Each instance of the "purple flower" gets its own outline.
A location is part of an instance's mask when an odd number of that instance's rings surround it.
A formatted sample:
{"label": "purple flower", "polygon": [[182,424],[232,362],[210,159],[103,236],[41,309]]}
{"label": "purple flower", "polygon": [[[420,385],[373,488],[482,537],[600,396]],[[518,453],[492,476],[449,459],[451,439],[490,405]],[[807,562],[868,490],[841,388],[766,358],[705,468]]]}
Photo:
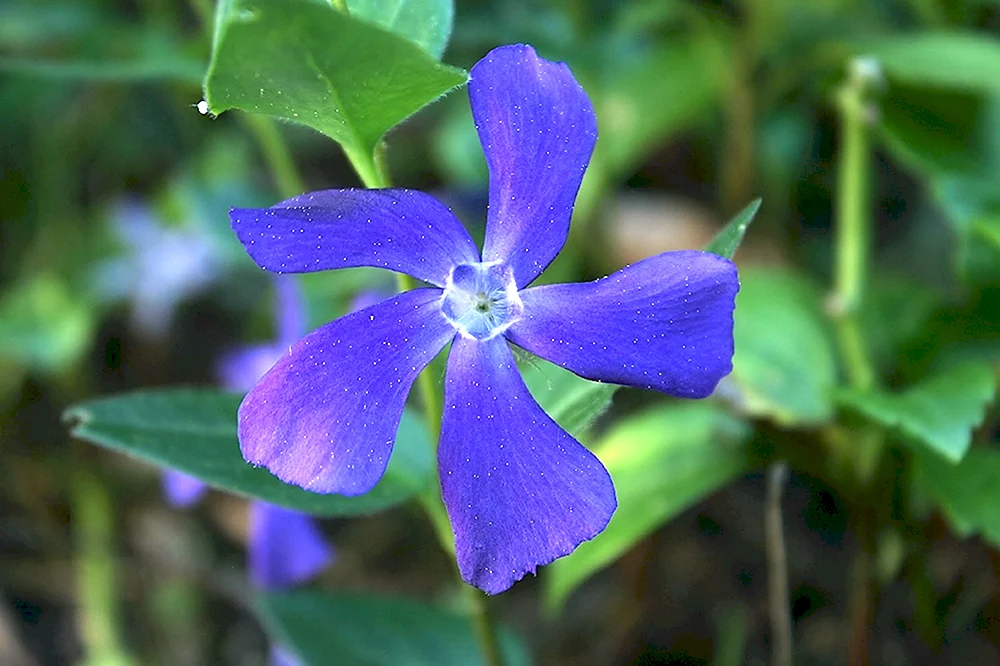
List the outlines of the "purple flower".
{"label": "purple flower", "polygon": [[172,226],[160,219],[146,203],[134,200],[124,200],[113,205],[110,216],[115,233],[123,244],[124,256],[102,266],[97,277],[99,288],[111,298],[130,297],[133,304],[133,321],[140,331],[162,338],[168,332],[175,310],[180,303],[218,279],[225,268],[222,253],[202,230],[192,225]]}
{"label": "purple flower", "polygon": [[333,561],[333,552],[312,518],[306,514],[255,500],[250,505],[248,555],[251,581],[260,589],[280,589],[290,587],[311,578],[323,570]]}
{"label": "purple flower", "polygon": [[171,469],[165,469],[162,475],[162,487],[167,503],[176,508],[188,508],[197,504],[208,491],[208,486],[198,479],[185,473]]}
{"label": "purple flower", "polygon": [[[250,503],[248,556],[251,581],[258,587],[269,589],[289,587],[313,577],[332,562],[334,554],[310,516],[263,502],[255,501]],[[295,281],[288,277],[275,277],[277,342],[237,350],[224,357],[218,370],[224,387],[234,391],[248,391],[303,332],[305,327],[305,309],[302,296]],[[175,507],[185,508],[196,504],[209,488],[196,478],[175,470],[166,470],[163,475],[164,492],[168,502]]]}
{"label": "purple flower", "polygon": [[600,461],[554,422],[532,398],[518,372],[509,342],[589,379],[624,384],[691,398],[705,397],[731,369],[734,298],[739,286],[734,265],[721,257],[693,250],[654,256],[592,283],[527,287],[558,254],[567,236],[573,203],[598,134],[591,104],[565,64],[541,60],[530,46],[518,45],[495,49],[472,69],[469,90],[473,113],[490,170],[490,205],[482,254],[452,212],[429,195],[405,189],[324,191],[302,195],[267,209],[233,209],[230,220],[237,235],[255,262],[272,272],[303,272],[366,265],[407,273],[434,286],[406,292],[325,325],[298,341],[247,395],[239,410],[239,437],[244,457],[286,481],[316,492],[356,495],[369,491],[384,474],[407,395],[416,376],[451,342],[445,381],[445,405],[438,454],[441,489],[455,535],[458,565],[465,580],[491,594],[503,591],[527,573],[569,552],[604,529],[617,505],[612,481]]}

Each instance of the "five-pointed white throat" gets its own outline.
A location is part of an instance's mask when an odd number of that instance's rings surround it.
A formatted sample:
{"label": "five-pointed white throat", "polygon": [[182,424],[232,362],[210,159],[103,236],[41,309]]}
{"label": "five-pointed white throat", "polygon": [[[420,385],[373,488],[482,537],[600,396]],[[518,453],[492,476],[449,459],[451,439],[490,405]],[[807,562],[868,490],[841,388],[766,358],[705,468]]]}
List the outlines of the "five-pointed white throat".
{"label": "five-pointed white throat", "polygon": [[523,308],[510,267],[501,262],[459,264],[452,269],[443,293],[441,304],[441,312],[460,334],[468,338],[487,340],[501,334],[512,324],[521,319]]}

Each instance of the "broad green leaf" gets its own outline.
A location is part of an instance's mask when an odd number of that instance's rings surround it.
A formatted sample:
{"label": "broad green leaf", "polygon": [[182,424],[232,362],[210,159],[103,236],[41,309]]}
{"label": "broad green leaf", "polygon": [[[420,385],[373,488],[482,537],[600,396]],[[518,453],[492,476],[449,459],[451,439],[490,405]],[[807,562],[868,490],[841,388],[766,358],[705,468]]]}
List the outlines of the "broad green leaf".
{"label": "broad green leaf", "polygon": [[621,387],[617,385],[591,381],[584,379],[565,369],[537,357],[533,357],[521,366],[522,375],[531,393],[547,413],[569,433],[579,439],[584,437],[589,427],[609,408],[613,395]]}
{"label": "broad green leaf", "polygon": [[353,497],[311,493],[280,481],[265,469],[253,467],[242,459],[236,434],[237,409],[243,396],[206,389],[151,389],[93,400],[70,407],[63,416],[71,423],[71,433],[76,437],[166,467],[176,469],[194,476],[216,488],[310,513],[322,515],[349,515],[373,513],[410,499],[430,486],[435,478],[429,438],[419,420],[407,411],[403,415],[392,456],[384,477],[369,494]]}
{"label": "broad green leaf", "polygon": [[750,224],[755,217],[763,200],[759,198],[753,201],[731,219],[723,229],[718,232],[705,248],[706,251],[722,256],[728,259],[732,259],[741,243]]}
{"label": "broad green leaf", "polygon": [[[471,619],[449,611],[406,599],[348,594],[324,594],[307,590],[263,594],[259,599],[259,606],[270,633],[279,643],[292,649],[306,666],[326,666],[333,663],[344,666],[473,666],[484,664]],[[508,632],[500,630],[499,642],[506,666],[526,666],[531,661],[524,646]]]}
{"label": "broad green leaf", "polygon": [[726,84],[726,54],[721,40],[705,35],[699,38],[670,40],[662,47],[636,59],[631,53],[626,61],[611,60],[603,81],[595,89],[595,104],[600,124],[601,137],[594,157],[612,172],[619,175],[631,173],[637,163],[664,140],[679,131],[709,118]]}
{"label": "broad green leaf", "polygon": [[735,344],[734,369],[730,377],[723,380],[722,390],[749,414],[769,417],[782,424],[795,425],[825,422],[833,415],[833,391],[836,381],[836,361],[826,318],[821,310],[822,295],[819,289],[800,275],[788,271],[759,269],[741,271],[741,288],[736,300],[734,336]]}
{"label": "broad green leaf", "polygon": [[984,240],[993,245],[995,251],[1000,251],[1000,214],[998,214],[978,219],[973,226],[972,231]]}
{"label": "broad green leaf", "polygon": [[453,0],[348,0],[347,4],[350,13],[368,20],[392,32],[411,40],[419,45],[436,59],[440,59],[446,48],[452,29],[454,9]]}
{"label": "broad green leaf", "polygon": [[979,533],[996,547],[1000,547],[1000,453],[997,448],[976,447],[971,450],[958,465],[943,464],[937,457],[922,457],[918,459],[917,480],[939,507],[951,526],[960,537],[967,538]]}
{"label": "broad green leaf", "polygon": [[342,144],[348,153],[371,155],[382,135],[418,110],[468,80],[464,71],[441,64],[413,42],[360,19],[343,14],[327,4],[308,0],[222,0],[218,6],[212,58],[205,84],[205,98],[213,114],[236,108],[308,125]]}
{"label": "broad green leaf", "polygon": [[927,378],[901,393],[863,392],[846,390],[838,396],[840,402],[884,426],[897,429],[906,437],[922,444],[954,463],[961,461],[971,445],[971,432],[984,418],[986,409],[996,393],[996,379],[988,363],[971,363],[955,367]]}
{"label": "broad green leaf", "polygon": [[874,276],[869,286],[868,296],[863,303],[860,315],[864,338],[873,361],[879,367],[890,373],[900,361],[899,355],[902,348],[918,336],[936,308],[940,306],[941,296],[936,291],[896,275],[888,276]]}
{"label": "broad green leaf", "polygon": [[56,275],[42,274],[28,281],[12,285],[0,301],[0,359],[45,372],[56,372],[65,370],[83,354],[90,343],[95,321],[95,314],[91,304],[70,291],[66,283]]}
{"label": "broad green leaf", "polygon": [[545,576],[545,601],[551,611],[560,608],[572,591],[593,574],[610,564],[638,542],[678,514],[748,469],[744,445],[750,432],[744,423],[728,415],[711,402],[669,404],[655,408],[620,422],[593,447],[594,453],[602,460],[614,480],[618,502],[618,507],[607,528],[593,540],[583,543],[569,556],[556,561],[547,568]]}
{"label": "broad green leaf", "polygon": [[876,57],[889,78],[916,84],[942,88],[1000,92],[1000,39],[985,33],[957,32],[928,32],[880,38],[877,42],[866,44],[867,52]]}
{"label": "broad green leaf", "polygon": [[997,117],[992,99],[967,91],[923,88],[894,83],[880,102],[880,137],[895,157],[908,166],[928,176],[989,174],[997,161],[997,150],[992,137],[997,134]]}

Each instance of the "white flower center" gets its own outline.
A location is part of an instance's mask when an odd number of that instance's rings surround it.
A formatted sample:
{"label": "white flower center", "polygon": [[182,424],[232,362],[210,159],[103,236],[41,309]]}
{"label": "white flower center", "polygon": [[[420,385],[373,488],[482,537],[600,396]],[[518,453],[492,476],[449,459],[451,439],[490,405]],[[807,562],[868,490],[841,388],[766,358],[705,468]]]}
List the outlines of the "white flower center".
{"label": "white flower center", "polygon": [[501,262],[460,264],[453,268],[445,288],[441,303],[441,311],[458,332],[465,337],[486,340],[501,334],[512,324],[520,319],[523,307],[509,266]]}

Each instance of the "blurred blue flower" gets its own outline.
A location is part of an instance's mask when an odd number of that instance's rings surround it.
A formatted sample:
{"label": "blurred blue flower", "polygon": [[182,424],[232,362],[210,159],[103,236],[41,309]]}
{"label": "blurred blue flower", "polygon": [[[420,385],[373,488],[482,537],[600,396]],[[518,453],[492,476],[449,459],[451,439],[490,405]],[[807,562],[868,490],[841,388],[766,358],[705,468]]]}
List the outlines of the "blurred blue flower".
{"label": "blurred blue flower", "polygon": [[[252,501],[249,507],[248,566],[251,582],[260,589],[282,589],[307,581],[329,566],[336,555],[311,516],[261,501]],[[287,348],[289,343],[301,336],[305,325],[305,308],[301,293],[292,277],[275,277],[277,340],[273,343],[237,350],[223,357],[217,370],[224,388],[236,391],[247,391]],[[209,488],[200,480],[176,470],[165,470],[162,477],[164,493],[169,504],[178,507],[188,507],[198,502]],[[285,648],[276,645],[271,648],[271,666],[297,666],[300,662]]]}
{"label": "blurred blue flower", "polygon": [[123,256],[103,264],[97,276],[97,288],[109,300],[129,299],[132,304],[133,324],[144,334],[162,338],[169,330],[176,306],[203,290],[222,275],[226,261],[217,244],[197,226],[173,226],[158,218],[146,203],[131,199],[115,202],[110,213],[110,221],[117,238],[122,245]]}
{"label": "blurred blue flower", "polygon": [[411,190],[332,190],[304,194],[266,209],[234,209],[230,215],[234,231],[250,255],[263,268],[282,274],[369,265],[402,272],[435,286],[406,292],[327,324],[295,343],[244,399],[239,412],[239,437],[244,457],[286,481],[315,492],[356,495],[368,492],[384,474],[411,384],[434,357],[450,343],[438,459],[441,488],[455,536],[458,565],[465,580],[492,595],[603,531],[617,505],[611,478],[599,460],[559,426],[535,402],[518,373],[510,342],[591,380],[624,384],[689,398],[706,397],[732,368],[734,299],[739,286],[735,266],[724,258],[698,251],[670,252],[651,257],[592,283],[528,287],[558,254],[567,237],[574,202],[598,135],[592,104],[565,64],[542,60],[530,46],[517,45],[497,48],[472,68],[468,94],[490,174],[490,203],[482,253],[452,212],[432,196]]}

